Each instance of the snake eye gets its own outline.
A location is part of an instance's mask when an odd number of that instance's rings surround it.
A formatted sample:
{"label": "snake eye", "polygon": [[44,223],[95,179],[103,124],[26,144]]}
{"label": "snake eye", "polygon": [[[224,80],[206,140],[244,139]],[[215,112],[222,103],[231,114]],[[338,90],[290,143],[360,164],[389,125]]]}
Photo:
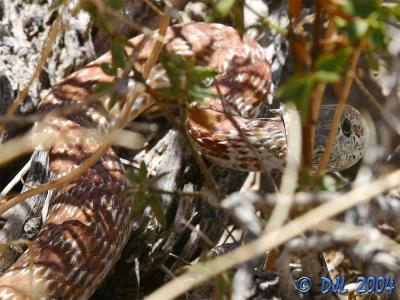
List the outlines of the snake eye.
{"label": "snake eye", "polygon": [[342,131],[345,136],[348,137],[351,135],[351,131],[352,127],[350,120],[348,118],[344,118],[343,122],[342,120],[341,129]]}

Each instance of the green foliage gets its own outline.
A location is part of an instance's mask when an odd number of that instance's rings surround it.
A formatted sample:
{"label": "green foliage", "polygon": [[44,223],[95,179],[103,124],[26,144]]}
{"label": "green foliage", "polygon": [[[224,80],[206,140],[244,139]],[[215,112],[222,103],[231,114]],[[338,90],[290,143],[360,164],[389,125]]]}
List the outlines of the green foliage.
{"label": "green foliage", "polygon": [[292,76],[287,82],[278,89],[277,96],[297,103],[303,122],[307,119],[309,109],[310,97],[311,92],[312,92],[317,84],[322,83],[331,83],[338,82],[342,77],[350,60],[351,54],[351,47],[345,47],[335,54],[324,55],[318,58],[316,64],[316,69],[314,72]]}
{"label": "green foliage", "polygon": [[339,75],[343,74],[344,71],[349,61],[351,54],[351,49],[350,47],[346,47],[342,49],[335,55],[329,54],[331,55],[325,55],[318,58],[316,64],[316,69],[321,71],[330,72],[334,74]]}
{"label": "green foliage", "polygon": [[378,0],[352,0],[350,1],[348,0],[343,3],[343,10],[350,15],[355,16],[357,16],[363,18],[367,18],[371,15],[378,11],[380,9],[380,5]]}
{"label": "green foliage", "polygon": [[376,50],[386,50],[390,38],[386,35],[385,28],[385,23],[395,19],[399,20],[400,12],[399,4],[392,7],[381,5],[380,0],[347,0],[343,2],[342,7],[343,11],[351,17],[351,19],[346,19],[339,17],[336,18],[336,23],[343,33],[354,43],[358,43],[362,40],[367,40],[369,44],[369,49],[373,51]]}
{"label": "green foliage", "polygon": [[[104,73],[110,76],[118,76],[118,69],[123,69],[127,67],[127,59],[128,57],[125,50],[125,47],[132,47],[132,46],[126,36],[121,35],[116,32],[114,24],[116,23],[114,17],[110,17],[110,15],[105,12],[111,10],[121,10],[125,1],[123,0],[110,0],[95,2],[92,0],[80,0],[80,4],[76,13],[80,10],[84,10],[89,13],[94,24],[97,28],[106,33],[111,37],[110,47],[112,59],[110,64],[104,63],[100,65]],[[104,93],[111,91],[112,85],[111,83],[105,83],[99,82],[95,88],[95,92]],[[117,99],[118,100],[115,94],[111,94],[111,98],[114,103]]]}
{"label": "green foliage", "polygon": [[[300,186],[305,186],[312,187],[314,192],[323,191],[333,192],[340,188],[340,183],[337,182],[334,177],[331,176],[324,173],[320,173],[314,174],[311,176],[307,171],[303,171],[300,175]],[[299,187],[297,191],[301,191]]]}
{"label": "green foliage", "polygon": [[128,177],[130,181],[130,188],[126,191],[126,196],[134,199],[135,205],[132,214],[133,217],[136,217],[142,214],[144,210],[147,206],[150,206],[153,213],[158,222],[164,227],[167,225],[166,219],[161,201],[158,196],[154,194],[149,191],[153,184],[163,175],[151,178],[150,179],[146,165],[142,162],[139,169],[137,173],[128,172]]}
{"label": "green foliage", "polygon": [[113,84],[108,82],[101,82],[97,84],[96,85],[94,89],[94,93],[96,93],[101,94],[110,92],[112,90]]}
{"label": "green foliage", "polygon": [[122,40],[118,38],[114,38],[111,42],[111,44],[112,64],[113,68],[125,68],[126,63],[126,59],[127,57],[125,52],[124,45]]}
{"label": "green foliage", "polygon": [[51,2],[50,9],[52,10],[60,7],[64,2],[63,0],[54,0]]}
{"label": "green foliage", "polygon": [[279,88],[277,92],[277,96],[288,100],[296,102],[301,114],[302,120],[305,120],[307,115],[309,104],[309,96],[315,84],[315,82],[310,76],[307,75],[303,76],[294,76],[289,79],[286,83]]}
{"label": "green foliage", "polygon": [[214,11],[217,15],[223,18],[226,17],[233,7],[236,1],[237,0],[219,0],[215,6]]}
{"label": "green foliage", "polygon": [[349,46],[345,47],[333,54],[323,55],[318,58],[315,64],[315,71],[303,74],[298,74],[289,79],[278,91],[278,96],[283,97],[289,100],[297,102],[303,121],[307,119],[311,94],[319,83],[331,83],[339,81],[345,70],[351,56],[352,48],[364,41],[367,44],[366,53],[368,64],[376,68],[377,64],[376,57],[373,53],[385,54],[389,39],[385,31],[385,24],[394,20],[400,20],[400,5],[388,6],[381,5],[380,0],[343,0],[339,5],[345,15],[339,14],[333,17],[342,35],[339,37],[348,42]]}
{"label": "green foliage", "polygon": [[[94,93],[98,95],[95,96],[101,97],[105,95],[109,96],[111,100],[111,106],[113,106],[116,102],[118,99],[118,93],[114,92],[116,91],[114,89],[113,91],[114,83],[106,82],[100,82],[96,84],[93,90]],[[105,65],[105,67],[108,67],[108,65]],[[111,73],[113,72],[111,71],[110,71]],[[103,70],[104,72],[104,67]]]}
{"label": "green foliage", "polygon": [[110,67],[110,65],[106,63],[102,63],[101,65],[102,71],[106,74],[110,76],[115,76],[117,73],[117,69],[112,66],[112,64]]}
{"label": "green foliage", "polygon": [[227,271],[218,276],[215,281],[215,299],[220,300],[227,299],[231,299],[233,277],[232,272],[228,271]]}
{"label": "green foliage", "polygon": [[111,47],[111,52],[112,58],[111,67],[110,65],[105,63],[101,64],[101,69],[102,67],[103,72],[110,76],[116,76],[117,74],[118,68],[124,69],[126,67],[127,55],[125,51],[125,46],[130,44],[128,42],[125,38],[120,37],[116,37],[112,39],[110,47]]}
{"label": "green foliage", "polygon": [[[213,299],[223,300],[221,299],[231,299],[232,293],[232,287],[233,275],[232,271],[228,270],[217,277],[214,281],[215,294]],[[201,256],[200,262],[192,266],[191,269],[196,272],[201,272],[206,271],[208,267],[206,262],[210,261],[215,258],[215,257],[204,251]],[[182,267],[179,273],[183,271]]]}
{"label": "green foliage", "polygon": [[369,52],[367,52],[366,55],[366,60],[368,68],[372,70],[378,70],[379,68],[379,64],[378,57],[375,53]]}
{"label": "green foliage", "polygon": [[400,22],[400,2],[399,0],[395,2],[398,5],[394,5],[390,7],[387,7],[388,14],[389,14],[398,22]]}
{"label": "green foliage", "polygon": [[112,8],[116,10],[122,9],[124,5],[125,0],[107,0],[107,4]]}
{"label": "green foliage", "polygon": [[214,96],[212,92],[208,87],[205,82],[207,79],[211,79],[217,75],[217,72],[209,68],[198,66],[194,60],[188,60],[179,56],[162,53],[160,56],[160,60],[165,69],[170,82],[170,87],[157,89],[161,97],[177,99],[184,103],[195,101],[203,101],[205,98]]}
{"label": "green foliage", "polygon": [[242,35],[244,34],[246,27],[245,29],[244,18],[244,12],[242,3],[238,1],[235,4],[232,8],[231,15],[232,24],[235,29]]}
{"label": "green foliage", "polygon": [[147,167],[144,162],[141,162],[140,167],[138,171],[138,173],[129,173],[129,178],[135,183],[140,186],[141,186],[145,185],[148,179],[148,175],[149,175],[147,168]]}
{"label": "green foliage", "polygon": [[344,48],[337,56],[331,55],[326,55],[319,58],[316,64],[316,71],[306,74],[296,75],[292,77],[283,85],[277,90],[277,96],[295,102],[299,109],[303,121],[307,119],[309,109],[310,95],[317,84],[323,82],[330,83],[339,81],[343,73],[351,55],[351,50],[348,48]]}
{"label": "green foliage", "polygon": [[369,27],[367,22],[366,21],[362,19],[358,19],[353,22],[348,22],[343,19],[338,19],[337,18],[336,23],[341,30],[352,40],[356,42],[362,39],[367,35]]}
{"label": "green foliage", "polygon": [[211,13],[207,20],[209,22],[216,22],[227,21],[231,23],[240,34],[243,34],[245,31],[244,19],[243,6],[243,1],[231,0],[216,0],[212,2],[215,4]]}

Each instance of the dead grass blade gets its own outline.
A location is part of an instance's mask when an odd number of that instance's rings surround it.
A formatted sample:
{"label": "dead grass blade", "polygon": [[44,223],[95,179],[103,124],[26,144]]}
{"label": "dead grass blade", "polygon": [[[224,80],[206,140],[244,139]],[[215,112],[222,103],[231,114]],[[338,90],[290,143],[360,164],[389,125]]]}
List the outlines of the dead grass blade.
{"label": "dead grass blade", "polygon": [[340,196],[335,200],[325,203],[279,228],[265,234],[258,239],[231,252],[194,268],[190,271],[166,284],[145,298],[146,300],[173,299],[194,287],[237,265],[245,262],[265,252],[282,244],[288,240],[297,236],[306,230],[313,228],[319,224],[331,218],[388,190],[398,186],[400,183],[400,169],[372,182],[353,189],[353,190]]}
{"label": "dead grass blade", "polygon": [[288,154],[287,163],[282,178],[279,193],[277,194],[278,200],[265,228],[266,232],[278,228],[284,224],[288,217],[293,200],[295,191],[297,186],[297,181],[300,164],[302,142],[301,135],[301,123],[300,116],[293,103],[288,103],[285,120],[285,126],[287,133]]}
{"label": "dead grass blade", "polygon": [[[38,148],[50,149],[54,141],[63,138],[63,135],[52,129],[51,127],[41,123],[37,127],[21,137],[14,138],[0,145],[0,166],[8,162],[12,161],[21,156],[32,152]],[[117,146],[132,150],[137,150],[143,148],[146,139],[140,134],[132,131],[121,129],[115,129],[114,138],[112,142],[114,146]],[[93,139],[99,142],[105,140],[107,135],[100,131],[85,129],[83,129],[79,140],[83,143],[89,139]],[[70,141],[64,137],[64,141],[67,145]]]}
{"label": "dead grass blade", "polygon": [[364,46],[363,42],[354,49],[351,59],[351,63],[347,71],[344,83],[341,92],[338,104],[335,112],[330,131],[329,131],[327,143],[325,147],[325,151],[321,158],[320,163],[320,171],[325,171],[328,165],[330,157],[332,151],[341,117],[352,85],[359,59]]}
{"label": "dead grass blade", "polygon": [[[126,124],[126,120],[128,120],[134,102],[139,94],[143,93],[144,88],[139,89],[139,85],[136,85],[134,91],[128,95],[128,100],[124,106],[122,112],[120,119],[116,123],[115,128],[110,131],[108,135],[106,135],[104,141],[95,152],[78,167],[74,169],[67,175],[59,178],[48,183],[44,184],[20,194],[6,202],[4,205],[0,206],[0,215],[2,214],[10,208],[15,205],[34,195],[45,192],[49,190],[57,188],[79,177],[97,162],[106,152],[111,146],[119,133],[119,129],[123,128]],[[0,199],[1,202],[4,199]]]}
{"label": "dead grass blade", "polygon": [[314,229],[325,232],[329,233],[340,232],[340,236],[357,240],[364,240],[373,242],[381,246],[385,251],[389,252],[395,256],[400,261],[400,245],[394,240],[385,235],[378,230],[374,228],[365,228],[348,223],[344,223],[332,220],[325,220],[324,222],[317,225]]}

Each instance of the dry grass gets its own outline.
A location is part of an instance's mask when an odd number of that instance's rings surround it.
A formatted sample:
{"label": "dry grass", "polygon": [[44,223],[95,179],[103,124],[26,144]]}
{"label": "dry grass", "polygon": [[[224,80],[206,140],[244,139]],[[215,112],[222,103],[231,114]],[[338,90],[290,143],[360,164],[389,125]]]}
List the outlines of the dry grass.
{"label": "dry grass", "polygon": [[313,228],[335,216],[378,195],[398,186],[400,183],[400,169],[390,174],[382,177],[371,183],[353,189],[334,200],[321,205],[307,213],[272,231],[266,233],[256,240],[245,245],[231,252],[199,266],[193,268],[188,272],[169,282],[145,298],[146,300],[173,299],[227,270],[266,252],[268,250],[272,249],[297,236],[307,230]]}
{"label": "dry grass", "polygon": [[[293,117],[287,128],[288,134],[288,160],[282,179],[275,206],[262,235],[257,239],[211,261],[194,266],[186,273],[172,280],[144,298],[150,300],[173,299],[229,269],[277,247],[309,230],[314,230],[331,233],[342,230],[356,240],[371,238],[364,228],[335,221],[332,218],[391,189],[400,186],[400,169],[380,177],[372,182],[353,188],[349,192],[339,195],[333,200],[324,203],[297,218],[288,221],[298,183],[298,174],[301,161],[301,121],[297,114],[292,111]],[[141,147],[144,142],[143,137],[123,129],[127,124],[156,102],[156,100],[149,102],[138,110],[132,112],[132,108],[138,95],[144,92],[146,88],[143,84],[130,90],[121,112],[113,128],[106,134],[82,131],[84,134],[103,141],[95,153],[67,175],[31,189],[5,202],[0,208],[0,215],[16,204],[34,195],[58,188],[79,177],[96,163],[112,145],[127,146],[127,138],[130,146]],[[0,147],[0,165],[34,149],[39,145],[50,148],[54,140],[58,135],[39,121],[35,129],[24,136],[10,140]],[[341,116],[353,82],[356,70],[364,45],[360,44],[354,51],[341,90],[337,108],[329,135],[326,150],[321,160],[320,169],[325,170],[328,164]],[[31,79],[7,113],[7,117],[13,115],[27,94],[31,84],[41,71],[57,34],[63,30],[61,19],[59,16],[49,34],[48,40],[43,48],[40,61]],[[162,15],[156,42],[151,55],[145,63],[142,71],[144,81],[148,78],[161,53],[166,32],[170,22],[170,16],[153,8]],[[174,117],[165,109],[165,115],[183,134],[209,186],[217,197],[223,198],[218,187],[203,161],[194,148],[184,129],[184,113],[180,123],[175,121]],[[316,120],[326,85],[321,83],[314,91],[311,97],[315,107],[311,115],[310,138],[309,142],[312,149]],[[97,1],[91,1],[107,16],[112,16],[131,27],[144,33],[154,35],[153,31],[142,27]],[[373,240],[381,243],[384,249],[400,260],[400,246],[393,240],[384,235],[380,235]],[[376,102],[357,77],[356,82],[366,95]],[[398,125],[391,116],[388,123],[399,133]],[[267,22],[268,25],[285,35],[286,31]],[[177,191],[154,191],[174,195]],[[199,192],[193,192],[191,196],[204,195]],[[122,76],[126,76],[131,70],[127,68]],[[133,53],[130,59],[131,64],[135,57]],[[164,103],[158,103],[162,108]],[[383,112],[378,103],[379,109]]]}
{"label": "dry grass", "polygon": [[333,147],[335,140],[336,135],[338,130],[341,117],[352,85],[355,74],[356,68],[358,64],[361,54],[365,45],[362,43],[354,49],[351,59],[350,65],[347,71],[336,109],[331,128],[328,136],[327,143],[325,147],[325,151],[321,158],[320,165],[320,170],[325,171],[328,165],[330,157]]}

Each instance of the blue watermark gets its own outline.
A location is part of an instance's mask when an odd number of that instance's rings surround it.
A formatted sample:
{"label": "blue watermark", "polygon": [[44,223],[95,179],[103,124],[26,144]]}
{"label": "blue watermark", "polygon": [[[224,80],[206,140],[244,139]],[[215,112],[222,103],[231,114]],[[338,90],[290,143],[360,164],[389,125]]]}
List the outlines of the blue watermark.
{"label": "blue watermark", "polygon": [[[379,294],[384,293],[391,294],[395,288],[395,283],[393,279],[389,276],[371,276],[367,277],[363,276],[357,276],[355,283],[359,283],[356,289],[351,291],[362,294],[365,293],[370,294],[374,293]],[[345,276],[337,276],[334,281],[327,277],[322,276],[319,285],[320,285],[320,291],[322,294],[333,293],[342,294],[346,294],[350,291],[346,287],[349,283],[347,281]],[[312,280],[308,277],[304,276],[296,280],[296,287],[298,291],[302,293],[306,293],[310,291],[313,286]]]}

